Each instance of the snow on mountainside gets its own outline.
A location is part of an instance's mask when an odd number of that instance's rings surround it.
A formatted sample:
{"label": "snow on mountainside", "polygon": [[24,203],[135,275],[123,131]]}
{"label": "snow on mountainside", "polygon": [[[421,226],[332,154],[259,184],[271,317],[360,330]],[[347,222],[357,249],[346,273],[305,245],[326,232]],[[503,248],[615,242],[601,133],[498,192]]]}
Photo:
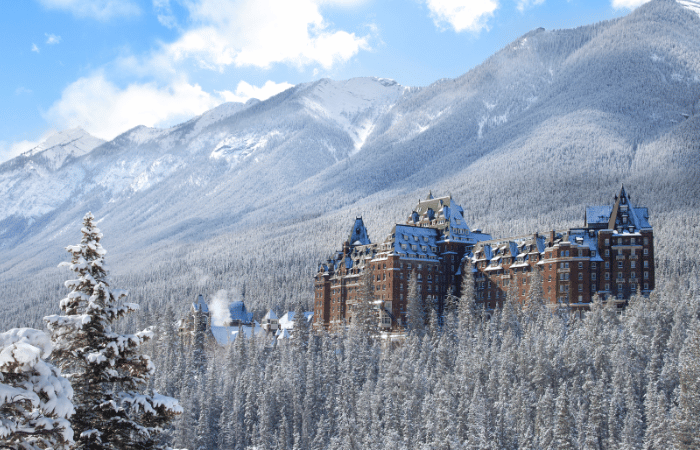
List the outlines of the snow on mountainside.
{"label": "snow on mountainside", "polygon": [[[246,302],[272,302],[275,296],[291,299],[282,280],[274,296],[261,287],[272,259],[295,261],[293,281],[304,291],[315,261],[344,238],[349,218],[362,214],[373,240],[380,240],[426,190],[451,194],[463,205],[468,223],[498,236],[579,224],[585,204],[605,204],[624,182],[660,225],[664,214],[682,214],[686,223],[700,223],[700,206],[683,203],[700,197],[700,160],[700,17],[672,0],[653,0],[622,18],[569,30],[532,30],[459,78],[441,80],[423,88],[407,88],[382,78],[360,78],[343,81],[323,80],[301,84],[264,101],[225,104],[187,122],[165,130],[135,128],[81,156],[69,158],[54,172],[28,167],[25,155],[0,165],[0,248],[13,249],[10,257],[0,260],[0,281],[60,262],[60,249],[71,241],[67,235],[88,209],[104,221],[100,228],[119,245],[110,246],[113,263],[126,260],[134,270],[166,266],[170,258],[188,258],[188,272],[218,260],[224,289],[230,280],[247,281]],[[659,257],[683,250],[674,243],[665,243]],[[185,276],[171,283],[186,283]],[[259,268],[253,275],[245,267]]]}
{"label": "snow on mountainside", "polygon": [[696,0],[677,0],[678,2],[686,8],[692,11],[697,13],[700,17],[700,1]]}
{"label": "snow on mountainside", "polygon": [[328,79],[324,79],[312,85],[312,89],[303,98],[303,104],[311,111],[343,127],[350,135],[354,143],[353,154],[360,150],[372,130],[377,118],[391,109],[396,102],[407,89],[392,80],[377,78],[356,78],[346,81],[336,82]]}
{"label": "snow on mountainside", "polygon": [[55,170],[61,166],[68,157],[79,157],[89,152],[106,141],[95,137],[80,128],[74,128],[56,133],[37,146],[23,153],[21,156],[30,159],[36,160],[35,156],[39,156],[44,159],[48,168]]}

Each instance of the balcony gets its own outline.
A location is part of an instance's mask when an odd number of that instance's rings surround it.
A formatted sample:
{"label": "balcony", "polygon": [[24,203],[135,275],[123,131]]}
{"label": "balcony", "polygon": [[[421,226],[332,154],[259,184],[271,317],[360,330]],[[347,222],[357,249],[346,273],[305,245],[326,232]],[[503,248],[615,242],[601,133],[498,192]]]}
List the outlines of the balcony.
{"label": "balcony", "polygon": [[620,254],[616,255],[616,260],[623,260],[625,259],[625,255],[618,255]]}

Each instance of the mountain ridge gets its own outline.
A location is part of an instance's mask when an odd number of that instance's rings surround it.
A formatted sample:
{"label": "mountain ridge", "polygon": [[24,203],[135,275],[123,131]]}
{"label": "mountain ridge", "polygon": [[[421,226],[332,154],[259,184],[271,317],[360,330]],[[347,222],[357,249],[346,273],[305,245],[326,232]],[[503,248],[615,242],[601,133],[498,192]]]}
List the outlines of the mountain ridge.
{"label": "mountain ridge", "polygon": [[[700,101],[700,16],[674,2],[653,0],[625,17],[568,30],[531,30],[462,76],[418,88],[405,87],[385,79],[369,77],[341,81],[321,80],[297,85],[260,103],[228,104],[166,130],[135,128],[66,163],[44,185],[60,195],[51,198],[52,208],[37,215],[7,213],[31,208],[33,197],[8,197],[14,209],[0,210],[0,247],[14,250],[7,260],[0,262],[0,279],[15,279],[31,267],[46,268],[58,260],[69,231],[89,208],[103,222],[101,227],[113,241],[116,262],[137,258],[147,268],[157,249],[171,255],[188,254],[209,262],[219,251],[257,266],[273,256],[299,261],[298,271],[310,271],[309,263],[345,233],[343,220],[359,213],[373,224],[372,239],[382,238],[418,197],[429,191],[451,193],[464,208],[468,223],[497,237],[572,225],[581,220],[582,204],[604,204],[623,182],[652,211],[691,217],[698,212],[691,199],[700,197],[692,178],[700,174],[696,153],[700,135],[697,106]],[[18,171],[10,178],[4,164],[0,166],[0,193],[20,192],[28,181]],[[681,250],[681,246],[672,240],[662,244],[661,258]],[[253,301],[268,302],[261,293],[251,293]],[[265,252],[245,243],[244,237],[263,246]],[[682,189],[691,200],[672,195]],[[674,228],[660,216],[657,223]],[[51,250],[28,250],[42,246]]]}

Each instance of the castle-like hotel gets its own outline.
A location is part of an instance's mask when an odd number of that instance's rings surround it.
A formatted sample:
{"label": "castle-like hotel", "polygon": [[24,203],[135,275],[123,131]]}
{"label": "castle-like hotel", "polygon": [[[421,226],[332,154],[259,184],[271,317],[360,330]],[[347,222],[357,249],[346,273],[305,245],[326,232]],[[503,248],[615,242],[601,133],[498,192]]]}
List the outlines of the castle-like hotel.
{"label": "castle-like hotel", "polygon": [[[647,208],[633,206],[623,186],[613,205],[586,207],[584,227],[499,239],[495,239],[479,230],[471,230],[465,221],[462,207],[453,202],[451,197],[434,198],[431,193],[415,207],[404,224],[396,224],[383,243],[371,243],[362,218],[357,218],[342,248],[326,261],[321,263],[315,276],[314,327],[318,329],[337,329],[352,322],[353,311],[359,301],[373,301],[381,329],[394,330],[404,327],[410,276],[415,273],[419,295],[424,302],[442,307],[448,294],[458,296],[466,260],[471,262],[477,304],[487,310],[501,306],[508,295],[522,301],[528,296],[536,271],[541,276],[543,296],[552,305],[563,304],[575,310],[586,309],[594,295],[616,302],[621,309],[633,293],[647,294],[655,287],[653,234]],[[362,277],[369,270],[374,299],[362,298]]]}

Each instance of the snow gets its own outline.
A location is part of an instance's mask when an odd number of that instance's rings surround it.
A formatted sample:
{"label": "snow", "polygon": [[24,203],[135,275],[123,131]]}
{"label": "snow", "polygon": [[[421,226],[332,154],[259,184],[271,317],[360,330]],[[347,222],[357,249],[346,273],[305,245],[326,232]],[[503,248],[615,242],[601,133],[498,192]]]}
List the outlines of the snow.
{"label": "snow", "polygon": [[48,335],[42,331],[30,328],[16,328],[0,334],[0,348],[4,348],[14,343],[28,344],[35,347],[41,351],[40,358],[48,358],[52,350],[52,344]]}
{"label": "snow", "polygon": [[35,147],[21,154],[29,159],[38,156],[45,159],[48,167],[52,170],[60,168],[68,157],[78,157],[88,153],[98,146],[106,142],[91,135],[79,127],[59,132],[51,136]]}
{"label": "snow", "polygon": [[[293,329],[294,325],[294,315],[295,315],[294,311],[290,311],[282,317],[279,321],[280,329],[285,330],[289,330]],[[309,312],[304,312],[304,315],[307,321],[307,323],[311,323],[313,319],[313,314],[315,314],[311,311]]]}
{"label": "snow", "polygon": [[153,406],[157,408],[161,407],[168,411],[171,411],[177,414],[183,413],[183,410],[179,403],[177,399],[159,394],[155,392],[152,398],[152,402]]}
{"label": "snow", "polygon": [[677,0],[678,3],[689,10],[694,12],[700,16],[700,1],[698,0]]}
{"label": "snow", "polygon": [[387,112],[399,99],[405,91],[404,87],[391,80],[380,78],[368,77],[364,78],[355,78],[344,81],[333,81],[325,78],[316,83],[308,85],[311,89],[302,100],[303,105],[316,114],[337,124],[349,134],[354,144],[352,155],[361,149],[371,132],[378,117]]}
{"label": "snow", "polygon": [[237,337],[241,334],[246,338],[250,338],[253,334],[257,335],[262,331],[264,331],[260,325],[256,323],[254,327],[252,326],[211,326],[211,331],[216,341],[219,345],[224,346],[235,341]]}
{"label": "snow", "polygon": [[273,130],[264,134],[249,133],[242,136],[235,135],[231,135],[221,138],[212,151],[209,157],[214,160],[221,159],[225,160],[229,164],[234,165],[246,159],[254,153],[264,147],[274,137],[281,135],[278,130]]}

